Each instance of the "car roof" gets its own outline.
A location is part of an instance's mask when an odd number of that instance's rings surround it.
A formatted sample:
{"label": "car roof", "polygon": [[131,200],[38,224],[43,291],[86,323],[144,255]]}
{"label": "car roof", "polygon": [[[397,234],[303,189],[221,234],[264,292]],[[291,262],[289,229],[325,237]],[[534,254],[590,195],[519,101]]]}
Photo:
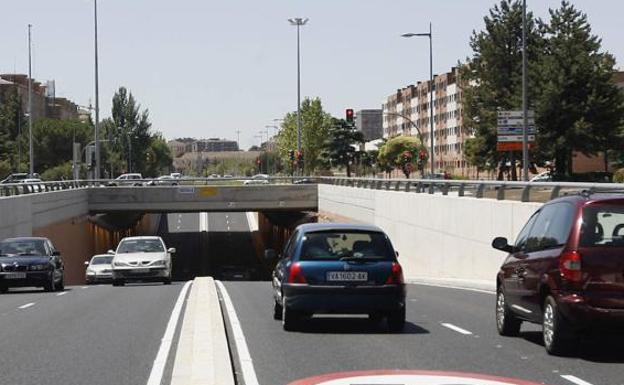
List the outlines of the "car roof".
{"label": "car roof", "polygon": [[39,240],[43,241],[48,240],[48,238],[42,237],[13,237],[11,238],[7,238],[3,240],[2,241],[2,242],[9,241],[24,241],[35,240]]}
{"label": "car roof", "polygon": [[363,224],[341,223],[308,223],[297,226],[299,227],[296,228],[304,233],[318,232],[323,231],[349,231],[347,230],[356,231],[378,232],[385,233],[382,229],[378,227],[373,225]]}
{"label": "car roof", "polygon": [[112,254],[95,254],[97,255],[93,255],[91,259],[103,257],[111,257],[111,258],[115,256]]}
{"label": "car roof", "polygon": [[603,202],[617,200],[624,200],[624,193],[604,192],[582,192],[578,194],[572,194],[553,199],[546,204],[558,202],[568,202],[579,205],[584,205],[599,202]]}
{"label": "car roof", "polygon": [[162,238],[158,236],[134,236],[130,237],[124,237],[122,240],[162,240]]}

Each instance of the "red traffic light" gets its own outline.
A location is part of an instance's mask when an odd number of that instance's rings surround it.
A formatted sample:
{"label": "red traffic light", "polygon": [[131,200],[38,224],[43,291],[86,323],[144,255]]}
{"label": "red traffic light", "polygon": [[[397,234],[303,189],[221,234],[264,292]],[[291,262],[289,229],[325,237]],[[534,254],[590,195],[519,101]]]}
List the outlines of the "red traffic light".
{"label": "red traffic light", "polygon": [[352,123],[354,119],[354,110],[352,109],[346,109],[346,118],[347,122]]}

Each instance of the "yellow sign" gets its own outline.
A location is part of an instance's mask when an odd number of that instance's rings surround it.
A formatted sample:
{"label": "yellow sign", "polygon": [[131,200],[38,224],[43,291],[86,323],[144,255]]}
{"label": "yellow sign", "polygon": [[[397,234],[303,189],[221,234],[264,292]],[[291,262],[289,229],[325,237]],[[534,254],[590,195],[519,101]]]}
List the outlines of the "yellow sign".
{"label": "yellow sign", "polygon": [[198,189],[198,195],[202,197],[209,197],[216,196],[218,193],[218,189],[214,187],[202,187]]}

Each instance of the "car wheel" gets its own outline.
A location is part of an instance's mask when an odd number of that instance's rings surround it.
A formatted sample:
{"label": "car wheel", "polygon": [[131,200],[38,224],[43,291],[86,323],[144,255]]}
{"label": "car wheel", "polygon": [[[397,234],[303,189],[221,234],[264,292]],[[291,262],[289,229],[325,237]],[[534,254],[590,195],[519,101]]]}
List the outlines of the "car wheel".
{"label": "car wheel", "polygon": [[56,284],[53,276],[52,276],[49,281],[44,286],[44,291],[49,292],[54,292],[56,289]]}
{"label": "car wheel", "polygon": [[273,318],[276,320],[282,320],[282,314],[283,312],[282,305],[281,305],[275,300],[274,299]]}
{"label": "car wheel", "polygon": [[0,287],[0,293],[2,293],[3,294],[8,292],[9,288],[8,286],[3,285],[1,286]]}
{"label": "car wheel", "polygon": [[497,292],[496,309],[496,324],[499,335],[506,336],[518,336],[519,334],[522,321],[517,318],[508,308],[505,295],[503,289],[499,288]]}
{"label": "car wheel", "polygon": [[291,309],[284,303],[282,307],[282,326],[285,331],[294,331],[298,327],[300,320],[299,314],[295,311]]}
{"label": "car wheel", "polygon": [[61,276],[61,279],[57,289],[60,291],[64,291],[65,287],[64,282],[64,276]]}
{"label": "car wheel", "polygon": [[388,314],[387,319],[388,327],[391,332],[399,332],[403,330],[405,325],[406,319],[406,314],[405,307],[400,308],[402,309],[391,312],[392,313]]}
{"label": "car wheel", "polygon": [[574,339],[574,335],[569,325],[559,312],[557,304],[555,300],[552,296],[547,296],[544,303],[543,310],[543,320],[542,325],[544,346],[547,352],[552,355],[563,355],[567,353],[572,346]]}

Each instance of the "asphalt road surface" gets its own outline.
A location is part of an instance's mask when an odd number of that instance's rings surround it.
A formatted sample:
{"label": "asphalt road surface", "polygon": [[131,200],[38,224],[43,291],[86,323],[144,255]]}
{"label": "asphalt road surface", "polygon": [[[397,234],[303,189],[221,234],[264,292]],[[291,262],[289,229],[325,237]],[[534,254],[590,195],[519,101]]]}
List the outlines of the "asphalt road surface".
{"label": "asphalt road surface", "polygon": [[25,385],[57,384],[64,385],[146,384],[173,308],[183,284],[175,281],[170,287],[160,284],[133,284],[123,287],[114,287],[107,285],[68,287],[64,292],[48,293],[37,290],[16,290],[0,296],[0,384]]}
{"label": "asphalt road surface", "polygon": [[624,385],[624,337],[594,338],[584,340],[575,356],[561,358],[547,355],[540,341],[539,326],[525,324],[520,338],[508,338],[497,336],[493,314],[495,296],[489,293],[416,285],[408,285],[407,327],[401,335],[387,332],[384,324],[374,325],[364,318],[342,317],[316,317],[309,321],[298,332],[284,332],[281,323],[272,319],[272,299],[269,282],[224,282],[242,327],[260,385],[283,385],[298,379],[321,374],[357,370],[384,369],[420,369],[471,372],[517,378],[553,385]]}

